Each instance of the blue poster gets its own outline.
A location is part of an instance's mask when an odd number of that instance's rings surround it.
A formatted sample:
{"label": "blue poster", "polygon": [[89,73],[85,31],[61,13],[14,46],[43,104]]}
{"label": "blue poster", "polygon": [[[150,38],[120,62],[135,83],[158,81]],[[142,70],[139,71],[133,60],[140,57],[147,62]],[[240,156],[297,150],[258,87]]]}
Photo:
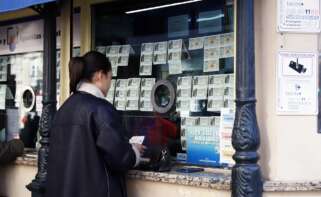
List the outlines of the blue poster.
{"label": "blue poster", "polygon": [[187,149],[187,163],[198,165],[213,166],[218,166],[220,157],[219,152],[219,127],[209,126],[192,126],[186,127]]}

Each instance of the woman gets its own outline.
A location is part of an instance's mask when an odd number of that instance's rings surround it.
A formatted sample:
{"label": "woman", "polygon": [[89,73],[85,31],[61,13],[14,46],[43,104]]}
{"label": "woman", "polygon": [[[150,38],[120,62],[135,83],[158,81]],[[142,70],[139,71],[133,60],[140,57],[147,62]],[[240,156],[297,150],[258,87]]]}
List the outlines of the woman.
{"label": "woman", "polygon": [[105,98],[111,84],[112,75],[110,62],[103,54],[96,52],[89,52],[82,57],[77,57],[72,59],[69,64],[70,76],[70,89],[72,93],[70,97],[62,106],[56,114],[51,130],[46,197],[123,197],[127,196],[125,178],[125,172],[139,163],[140,155],[143,151],[145,147],[138,144],[131,145],[124,136],[124,129],[122,126],[120,117],[115,109]]}

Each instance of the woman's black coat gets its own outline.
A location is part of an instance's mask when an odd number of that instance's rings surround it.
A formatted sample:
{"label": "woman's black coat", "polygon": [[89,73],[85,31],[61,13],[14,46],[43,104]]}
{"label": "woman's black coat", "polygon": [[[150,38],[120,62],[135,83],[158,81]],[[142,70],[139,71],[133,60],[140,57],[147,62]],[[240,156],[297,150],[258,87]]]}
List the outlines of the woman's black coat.
{"label": "woman's black coat", "polygon": [[46,197],[127,197],[124,173],[135,165],[136,157],[132,148],[124,136],[124,130],[122,126],[120,117],[114,107],[107,101],[83,92],[75,92],[64,104],[57,113],[54,120],[51,131],[47,182]]}

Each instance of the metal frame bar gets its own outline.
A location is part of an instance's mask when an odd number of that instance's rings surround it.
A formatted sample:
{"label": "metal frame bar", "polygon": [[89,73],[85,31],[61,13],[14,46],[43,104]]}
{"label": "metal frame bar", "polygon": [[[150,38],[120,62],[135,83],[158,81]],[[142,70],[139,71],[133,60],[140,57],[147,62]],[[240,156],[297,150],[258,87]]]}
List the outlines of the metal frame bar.
{"label": "metal frame bar", "polygon": [[47,170],[49,147],[49,131],[52,124],[52,121],[56,111],[56,48],[56,19],[57,7],[55,2],[51,3],[45,4],[42,12],[44,19],[44,53],[43,76],[43,104],[42,115],[40,121],[39,130],[41,137],[40,142],[41,146],[38,152],[38,171],[35,178],[27,187],[32,193],[32,197],[37,197],[44,196],[45,190],[45,185],[47,178]]}
{"label": "metal frame bar", "polygon": [[259,156],[257,152],[260,142],[259,130],[256,117],[255,78],[255,68],[254,25],[254,0],[237,0],[237,26],[236,30],[237,34],[237,44],[236,63],[237,67],[236,72],[236,114],[232,137],[232,142],[233,146],[236,151],[233,157],[236,163],[232,170],[232,197],[262,197],[262,182],[260,166],[257,163]]}

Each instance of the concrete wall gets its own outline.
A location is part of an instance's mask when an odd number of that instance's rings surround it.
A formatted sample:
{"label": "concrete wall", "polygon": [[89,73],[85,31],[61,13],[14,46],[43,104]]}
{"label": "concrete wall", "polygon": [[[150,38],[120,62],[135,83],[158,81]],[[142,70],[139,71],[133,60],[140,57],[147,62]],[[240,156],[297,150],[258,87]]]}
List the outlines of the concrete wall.
{"label": "concrete wall", "polygon": [[230,192],[226,191],[213,190],[201,188],[186,186],[171,184],[151,182],[145,181],[135,180],[132,180],[128,181],[128,197],[165,197],[163,196],[170,197],[231,197]]}
{"label": "concrete wall", "polygon": [[37,171],[36,167],[20,165],[11,165],[3,167],[3,165],[0,169],[0,196],[15,197],[24,197],[31,196],[31,193],[27,190],[25,186],[29,184],[33,180],[35,176]]}
{"label": "concrete wall", "polygon": [[314,52],[318,50],[318,34],[283,34],[277,33],[277,0],[255,0],[255,5],[256,61],[256,75],[257,105],[257,111],[259,126],[261,130],[261,159],[260,163],[262,167],[264,177],[273,180],[321,180],[321,154],[318,154],[318,150],[321,150],[321,134],[317,134],[317,116],[280,116],[276,115],[276,72],[277,54],[280,49],[289,51],[308,52]]}

